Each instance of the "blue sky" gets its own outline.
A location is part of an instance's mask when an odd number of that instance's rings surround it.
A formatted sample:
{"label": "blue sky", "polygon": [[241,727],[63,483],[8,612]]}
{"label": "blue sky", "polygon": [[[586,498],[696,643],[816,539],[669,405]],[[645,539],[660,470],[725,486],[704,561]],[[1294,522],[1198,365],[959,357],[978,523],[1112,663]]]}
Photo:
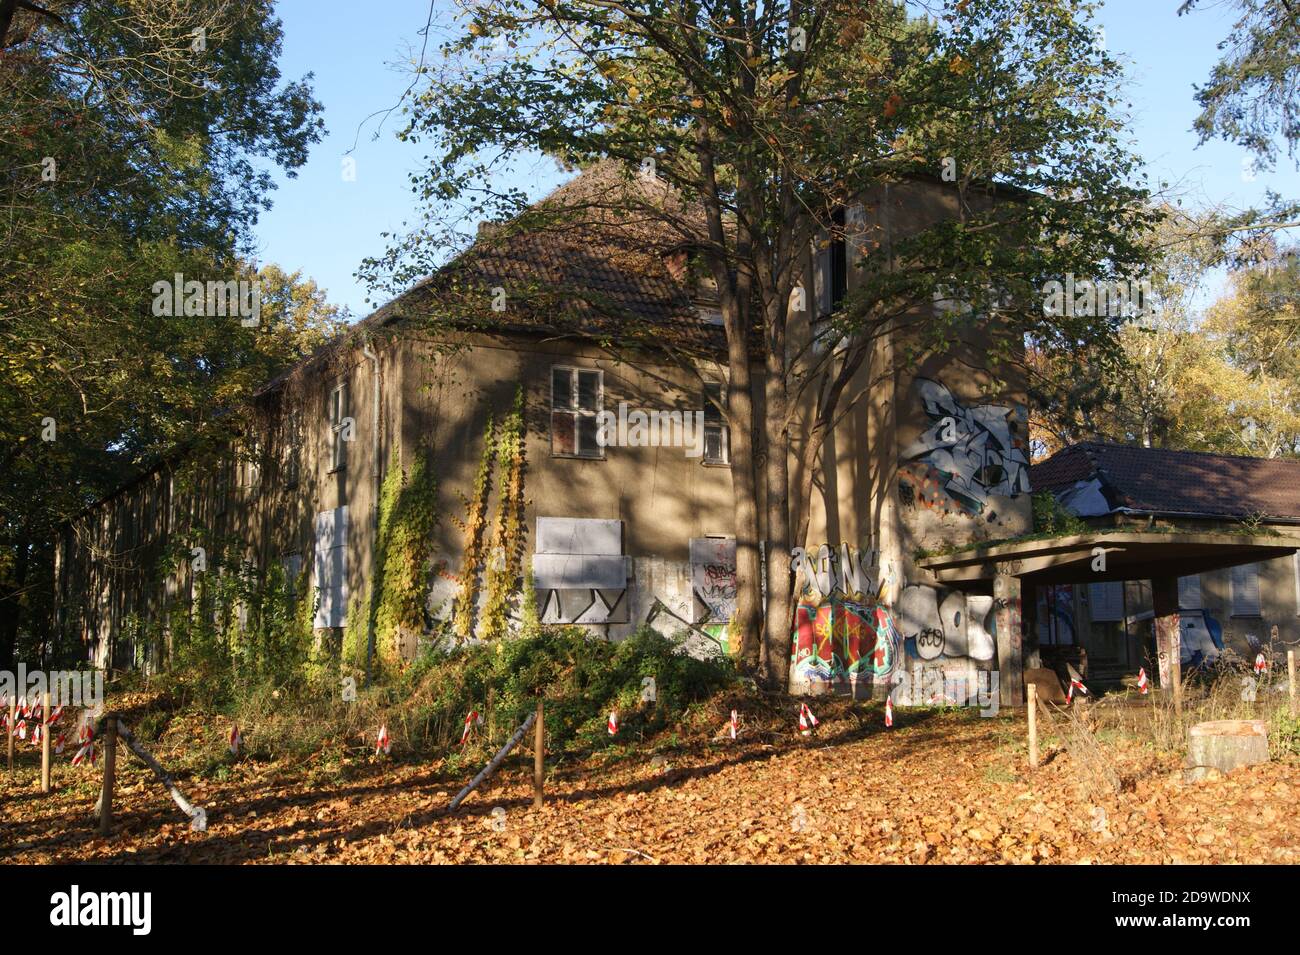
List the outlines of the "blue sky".
{"label": "blue sky", "polygon": [[[356,133],[366,117],[395,105],[410,80],[398,64],[417,58],[429,0],[373,0],[369,7],[333,0],[280,0],[275,7],[285,27],[281,71],[289,79],[311,71],[329,133],[294,180],[280,176],[273,207],[258,223],[259,260],[301,270],[328,291],[331,302],[350,307],[354,318],[364,317],[378,302],[367,305],[367,288],[353,276],[364,256],[381,254],[387,244],[382,234],[415,224],[418,212],[407,175],[421,164],[422,146],[395,139],[404,119],[396,112],[379,128],[379,118],[372,118]],[[1221,204],[1239,208],[1260,201],[1268,187],[1291,196],[1298,191],[1295,165],[1283,159],[1274,172],[1249,172],[1247,153],[1232,144],[1211,141],[1196,149],[1194,84],[1204,82],[1218,57],[1216,46],[1231,29],[1231,6],[1219,1],[1182,18],[1175,15],[1181,0],[1109,0],[1100,14],[1106,45],[1126,63],[1133,148],[1147,163],[1154,185],[1167,180],[1189,206]],[[345,181],[341,163],[355,142],[356,181]],[[448,10],[447,0],[434,0],[441,10]]]}

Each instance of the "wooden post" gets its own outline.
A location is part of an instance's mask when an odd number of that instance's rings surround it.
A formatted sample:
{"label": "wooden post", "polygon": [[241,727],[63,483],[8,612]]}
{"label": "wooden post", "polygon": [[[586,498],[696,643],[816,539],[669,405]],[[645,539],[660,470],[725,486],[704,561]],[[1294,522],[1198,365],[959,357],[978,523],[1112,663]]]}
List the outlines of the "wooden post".
{"label": "wooden post", "polygon": [[51,743],[50,739],[52,728],[49,722],[50,716],[50,694],[47,688],[43,694],[41,735],[42,739],[41,786],[42,793],[49,793],[51,789]]}
{"label": "wooden post", "polygon": [[1018,707],[1023,705],[1024,684],[1022,642],[1021,586],[1019,578],[1000,571],[994,579],[994,603],[995,613],[1000,705],[1006,707]]}
{"label": "wooden post", "polygon": [[14,733],[17,715],[17,701],[15,696],[10,702],[10,707],[7,737],[7,764],[8,772],[12,777],[14,765]]}
{"label": "wooden post", "polygon": [[1037,769],[1039,760],[1037,722],[1037,691],[1036,684],[1030,682],[1027,686],[1029,764],[1031,769]]}
{"label": "wooden post", "polygon": [[99,833],[104,836],[110,835],[112,821],[112,803],[114,783],[117,733],[117,719],[111,713],[105,722],[103,787],[100,800]]}
{"label": "wooden post", "polygon": [[1161,688],[1172,691],[1176,716],[1182,717],[1181,657],[1181,636],[1178,598],[1177,577],[1166,576],[1152,579],[1153,611]]}
{"label": "wooden post", "polygon": [[1297,689],[1296,666],[1296,650],[1288,650],[1287,654],[1288,664],[1289,697],[1290,707],[1290,714],[1293,718],[1297,716]]}
{"label": "wooden post", "polygon": [[534,726],[534,807],[542,808],[544,799],[544,707],[543,700],[539,697],[537,706],[536,719]]}

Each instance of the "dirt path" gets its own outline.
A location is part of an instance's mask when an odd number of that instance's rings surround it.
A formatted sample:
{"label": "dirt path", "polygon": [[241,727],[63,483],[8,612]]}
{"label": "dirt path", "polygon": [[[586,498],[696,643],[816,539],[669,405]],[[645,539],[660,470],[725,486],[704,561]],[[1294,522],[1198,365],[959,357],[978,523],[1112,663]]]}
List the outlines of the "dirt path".
{"label": "dirt path", "polygon": [[91,861],[252,863],[679,862],[1300,862],[1300,823],[1290,806],[1300,779],[1300,762],[1273,763],[1195,785],[1183,784],[1176,759],[1135,745],[1112,744],[1127,790],[1101,798],[1090,796],[1084,773],[1065,753],[1054,753],[1032,778],[1023,768],[1022,725],[1009,716],[986,720],[958,714],[914,713],[889,730],[852,719],[826,720],[815,738],[703,741],[667,754],[552,767],[544,809],[531,808],[531,781],[521,764],[510,768],[452,817],[444,808],[472,771],[443,776],[429,766],[362,759],[345,783],[323,784],[307,765],[238,763],[226,781],[184,780],[185,792],[210,810],[209,832],[195,835],[161,790],[133,766],[126,770],[118,799],[119,836],[99,839],[90,818],[99,772],[74,770],[60,759],[54,797],[40,797],[28,755],[14,784],[0,774],[0,862],[17,863]]}

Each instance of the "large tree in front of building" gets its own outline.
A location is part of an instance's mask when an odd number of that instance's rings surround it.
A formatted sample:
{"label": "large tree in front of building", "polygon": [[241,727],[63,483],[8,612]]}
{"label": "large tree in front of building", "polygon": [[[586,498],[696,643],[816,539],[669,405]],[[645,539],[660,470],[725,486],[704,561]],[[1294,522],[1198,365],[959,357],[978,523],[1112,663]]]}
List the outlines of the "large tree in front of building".
{"label": "large tree in front of building", "polygon": [[261,276],[267,299],[259,328],[244,327],[237,318],[154,314],[152,286],[181,272],[188,280],[253,280],[251,227],[268,202],[273,164],[292,174],[323,133],[308,79],[285,82],[277,67],[282,31],[266,0],[94,0],[51,0],[37,4],[0,2],[0,334],[0,623],[0,667],[8,664],[21,631],[41,647],[23,647],[25,660],[41,653],[52,577],[50,543],[56,526],[173,448],[198,438],[275,370],[298,356],[333,325],[333,316],[317,288],[273,269]]}
{"label": "large tree in front of building", "polygon": [[[923,6],[856,0],[756,4],[735,0],[488,0],[467,5],[414,102],[406,138],[428,144],[429,161],[413,182],[431,215],[372,267],[389,269],[395,282],[428,273],[458,247],[453,210],[469,221],[520,217],[531,199],[510,175],[546,155],[572,167],[610,159],[667,190],[616,190],[627,217],[677,231],[716,286],[726,333],[742,660],[779,686],[787,678],[793,580],[788,553],[805,531],[809,494],[791,475],[810,472],[822,453],[822,439],[862,395],[853,382],[888,380],[893,368],[871,366],[881,341],[905,342],[909,362],[943,349],[981,323],[990,323],[990,366],[1010,367],[1026,334],[1044,346],[1087,340],[1105,348],[1121,318],[1043,314],[1042,283],[1071,274],[1101,279],[1133,274],[1145,255],[1133,237],[1151,214],[1135,183],[1135,159],[1121,146],[1114,64],[1096,42],[1087,6],[1061,0],[952,0],[918,17]],[[828,323],[818,323],[819,348],[798,349],[791,338],[810,243],[849,240],[861,253],[861,282]],[[954,214],[941,221],[859,233],[841,212],[858,198],[920,174],[955,197]],[[766,606],[760,604],[759,541],[766,544]],[[517,220],[539,229],[548,211],[534,208]],[[553,212],[572,228],[572,209]]]}

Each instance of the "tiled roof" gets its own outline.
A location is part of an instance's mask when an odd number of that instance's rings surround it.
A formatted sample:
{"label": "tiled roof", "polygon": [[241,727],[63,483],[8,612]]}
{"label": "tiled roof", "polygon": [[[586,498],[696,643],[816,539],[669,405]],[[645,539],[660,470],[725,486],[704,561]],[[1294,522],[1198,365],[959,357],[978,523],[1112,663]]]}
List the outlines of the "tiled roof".
{"label": "tiled roof", "polygon": [[1082,441],[1031,467],[1030,480],[1034,491],[1062,492],[1095,478],[1112,511],[1234,519],[1249,518],[1300,519],[1300,460],[1258,458]]}

